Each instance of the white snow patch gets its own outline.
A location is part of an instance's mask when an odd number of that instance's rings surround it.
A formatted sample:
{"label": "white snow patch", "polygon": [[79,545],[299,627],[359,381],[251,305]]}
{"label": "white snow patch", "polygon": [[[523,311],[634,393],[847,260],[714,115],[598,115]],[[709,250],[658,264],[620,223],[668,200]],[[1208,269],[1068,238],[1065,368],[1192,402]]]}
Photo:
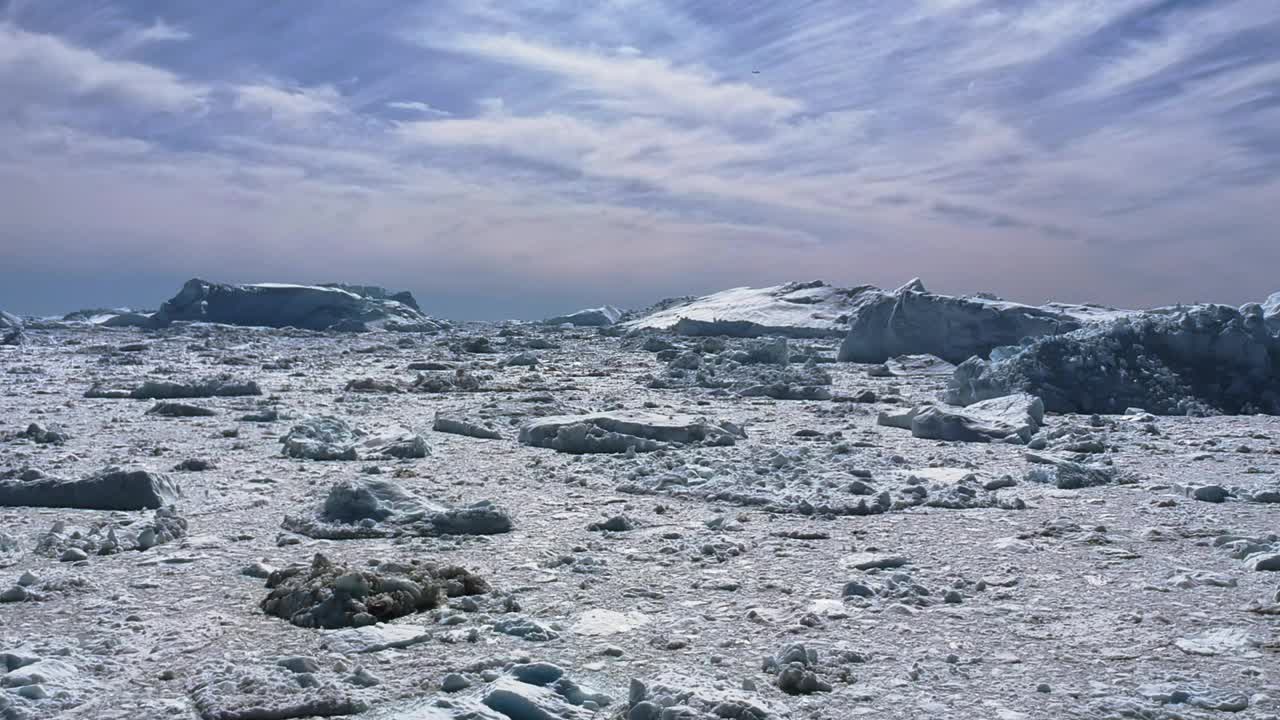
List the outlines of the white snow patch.
{"label": "white snow patch", "polygon": [[600,637],[624,633],[646,625],[650,622],[650,618],[642,613],[635,612],[625,613],[601,609],[594,609],[583,613],[571,629],[579,635]]}

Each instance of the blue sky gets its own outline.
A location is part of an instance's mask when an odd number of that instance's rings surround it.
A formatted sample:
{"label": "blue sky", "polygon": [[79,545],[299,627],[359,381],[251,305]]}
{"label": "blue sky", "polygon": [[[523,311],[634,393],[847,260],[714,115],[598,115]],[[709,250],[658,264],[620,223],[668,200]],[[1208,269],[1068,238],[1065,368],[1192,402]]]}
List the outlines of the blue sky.
{"label": "blue sky", "polygon": [[91,305],[155,306],[192,275],[224,281],[350,281],[412,289],[431,313],[458,318],[532,317],[605,302],[636,307],[665,296],[792,280],[895,286],[919,274],[933,290],[990,291],[1021,300],[1090,300],[1130,306],[1206,300],[1240,303],[1280,290],[1280,3],[1275,0],[794,0],[463,0],[339,2],[0,0],[0,308],[38,314]]}

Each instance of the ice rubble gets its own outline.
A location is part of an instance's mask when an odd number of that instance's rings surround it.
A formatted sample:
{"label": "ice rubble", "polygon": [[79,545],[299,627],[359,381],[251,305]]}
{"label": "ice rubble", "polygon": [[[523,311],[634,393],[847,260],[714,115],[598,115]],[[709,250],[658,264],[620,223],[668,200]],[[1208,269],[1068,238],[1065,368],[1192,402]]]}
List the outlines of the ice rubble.
{"label": "ice rubble", "polygon": [[131,389],[107,387],[99,383],[94,383],[85,394],[85,398],[110,399],[170,400],[204,398],[257,396],[263,393],[257,382],[237,378],[227,374],[186,381],[154,380],[147,379],[140,385]]}
{"label": "ice rubble", "polygon": [[321,506],[308,515],[286,517],[282,524],[285,529],[313,538],[344,539],[391,537],[406,535],[428,536],[441,535],[490,535],[508,532],[513,528],[510,514],[489,502],[481,502],[466,507],[452,508],[431,502],[411,493],[395,482],[379,479],[345,480],[334,485]]}
{"label": "ice rubble", "polygon": [[[373,710],[368,716],[372,720],[586,720],[607,717],[624,717],[616,714],[605,715],[602,709],[612,705],[614,701],[610,696],[585,688],[569,678],[561,667],[547,662],[526,662],[512,665],[508,673],[496,676],[491,682],[469,690],[469,683],[435,696],[412,699]],[[641,717],[629,713],[626,717]]]}
{"label": "ice rubble", "polygon": [[95,521],[89,526],[74,525],[62,520],[56,521],[49,531],[38,537],[35,553],[55,558],[63,557],[68,549],[75,548],[87,555],[109,555],[131,550],[142,551],[186,537],[188,530],[188,521],[179,515],[173,506],[157,509],[150,520],[141,520],[126,516],[115,516],[105,520]]}
{"label": "ice rubble", "polygon": [[307,417],[293,427],[281,440],[284,455],[293,458],[324,461],[382,460],[423,458],[431,453],[430,447],[424,438],[405,429],[372,434],[360,428],[352,426],[343,419],[331,416]]}
{"label": "ice rubble", "polygon": [[1028,470],[1024,478],[1030,482],[1048,484],[1060,489],[1067,490],[1115,484],[1121,482],[1128,482],[1129,478],[1125,477],[1113,467],[1079,462],[1053,454],[1047,453],[1028,452],[1024,455],[1028,462],[1039,466]]}
{"label": "ice rubble", "polygon": [[734,390],[742,397],[768,397],[780,400],[828,400],[832,398],[830,373],[818,366],[812,355],[801,364],[791,363],[792,355],[787,339],[750,340],[735,348],[718,338],[708,338],[681,352],[672,347],[658,352],[658,359],[669,358],[666,368],[658,375],[646,375],[641,378],[648,387],[658,389],[699,388]]}
{"label": "ice rubble", "polygon": [[273,572],[266,583],[270,593],[259,605],[266,614],[279,617],[303,628],[334,628],[366,626],[441,606],[445,596],[478,595],[489,591],[489,585],[483,578],[457,566],[438,566],[428,563],[393,567],[387,563],[374,570],[362,570],[335,564],[322,554],[316,554],[309,568],[295,568]]}
{"label": "ice rubble", "polygon": [[491,420],[483,418],[471,419],[455,413],[453,414],[437,411],[433,424],[433,430],[437,432],[467,436],[482,439],[501,439],[502,435],[500,431]]}
{"label": "ice rubble", "polygon": [[672,445],[733,445],[742,431],[712,424],[703,419],[680,415],[665,415],[641,411],[617,411],[581,415],[544,417],[525,424],[520,430],[519,441],[523,444],[547,448],[570,454],[650,452]]}
{"label": "ice rubble", "polygon": [[878,418],[879,425],[910,430],[915,438],[968,442],[981,442],[1014,438],[1026,444],[1043,424],[1044,406],[1039,398],[1020,393],[1008,396],[989,399],[961,409],[935,405],[925,405],[903,412],[881,412]]}
{"label": "ice rubble", "polygon": [[703,450],[680,454],[657,453],[618,472],[616,492],[633,495],[665,495],[703,499],[747,507],[759,507],[774,513],[810,515],[853,516],[873,515],[923,506],[948,509],[993,507],[1014,510],[1025,507],[1021,498],[1000,491],[1013,485],[979,472],[933,468],[928,470],[893,472],[875,476],[814,445],[783,449],[747,444],[740,453],[725,457]]}
{"label": "ice rubble", "polygon": [[360,713],[370,708],[368,702],[357,697],[352,687],[338,680],[335,673],[300,673],[281,664],[251,665],[242,662],[223,661],[194,668],[188,691],[201,720],[250,720],[345,716]]}

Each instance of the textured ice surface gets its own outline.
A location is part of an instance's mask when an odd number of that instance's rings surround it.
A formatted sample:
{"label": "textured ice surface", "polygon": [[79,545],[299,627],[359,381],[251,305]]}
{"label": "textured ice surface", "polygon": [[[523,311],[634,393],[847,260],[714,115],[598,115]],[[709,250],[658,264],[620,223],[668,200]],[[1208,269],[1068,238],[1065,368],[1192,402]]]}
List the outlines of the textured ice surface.
{"label": "textured ice surface", "polygon": [[1196,306],[1175,314],[1142,314],[1058,336],[1041,338],[1011,352],[998,361],[968,360],[955,371],[946,398],[952,404],[968,404],[995,396],[1024,392],[1040,396],[1048,411],[1119,414],[1132,407],[1159,414],[1212,413],[1253,413],[1280,414],[1280,337],[1269,333],[1260,315],[1246,314],[1225,305]]}
{"label": "textured ice surface", "polygon": [[[0,474],[6,480],[84,477],[113,464],[187,468],[176,510],[189,532],[139,552],[132,549],[156,512],[0,506],[0,676],[45,661],[48,682],[0,687],[0,717],[85,719],[313,717],[363,711],[370,718],[512,720],[482,701],[498,687],[529,713],[548,692],[588,718],[1019,718],[1211,718],[1275,716],[1274,618],[1280,617],[1280,543],[1274,522],[1280,490],[1280,418],[1252,415],[1208,417],[1047,413],[1028,444],[921,439],[875,419],[935,402],[947,378],[911,370],[897,377],[834,359],[838,338],[788,339],[786,366],[774,341],[648,333],[628,338],[540,324],[476,324],[437,335],[350,334],[177,323],[160,332],[78,325],[29,330],[23,348],[0,348]],[[747,431],[733,445],[671,444],[648,453],[565,454],[517,442],[517,427],[547,416],[586,416],[624,411],[702,417]],[[333,630],[300,626],[262,611],[266,580],[307,572],[317,551],[343,571],[320,574],[288,592],[299,616],[362,624],[410,604],[362,591],[368,575],[411,580],[415,568],[465,567],[490,587],[470,596],[463,578],[445,578],[439,604],[387,622]],[[431,455],[325,464],[282,455],[280,439],[301,419],[327,416],[373,431],[388,428],[430,438]],[[128,391],[149,379],[187,382],[225,371],[260,385],[262,396],[201,398],[217,416],[174,420],[144,414],[153,402],[84,398],[89,384]],[[509,508],[512,530],[488,536],[413,532],[418,507],[466,508]],[[834,399],[782,400],[738,392],[786,373],[817,379],[820,370]],[[391,481],[413,498],[341,493],[337,522],[322,513],[335,485]],[[431,430],[437,413],[495,426],[503,437],[487,440]],[[302,515],[349,532],[339,540],[293,533],[281,521]],[[447,376],[428,393],[409,391],[419,371]],[[349,391],[350,380],[367,378],[398,393]],[[65,436],[62,444],[35,442],[32,423]],[[536,351],[537,367],[505,366],[504,358]],[[678,385],[667,370],[699,362]]]}

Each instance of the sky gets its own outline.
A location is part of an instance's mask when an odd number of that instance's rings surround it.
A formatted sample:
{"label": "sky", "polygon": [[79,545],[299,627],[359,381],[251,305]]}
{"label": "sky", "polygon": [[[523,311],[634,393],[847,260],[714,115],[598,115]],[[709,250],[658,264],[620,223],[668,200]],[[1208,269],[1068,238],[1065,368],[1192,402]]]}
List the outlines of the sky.
{"label": "sky", "polygon": [[932,291],[988,292],[1023,301],[1091,301],[1135,308],[1177,302],[1262,300],[1280,286],[1280,1],[1260,0],[399,0],[349,2],[0,0],[0,308],[30,315],[101,306],[155,307],[193,276],[223,282],[353,282],[411,289],[430,314],[459,319],[532,318],[607,303],[638,308],[664,297],[799,280],[895,287],[918,275]]}

